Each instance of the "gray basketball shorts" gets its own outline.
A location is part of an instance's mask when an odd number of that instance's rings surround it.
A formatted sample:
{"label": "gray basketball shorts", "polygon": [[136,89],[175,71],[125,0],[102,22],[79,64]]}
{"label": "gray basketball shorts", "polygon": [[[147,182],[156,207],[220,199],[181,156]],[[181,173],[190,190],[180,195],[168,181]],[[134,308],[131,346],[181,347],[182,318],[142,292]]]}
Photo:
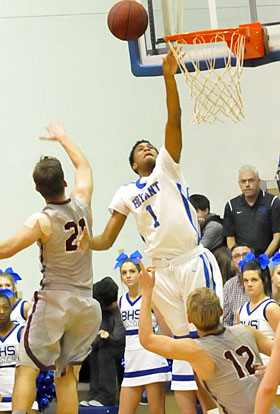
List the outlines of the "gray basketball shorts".
{"label": "gray basketball shorts", "polygon": [[89,295],[84,295],[79,292],[75,292],[59,290],[42,290],[34,293],[34,303],[21,339],[19,347],[17,366],[21,365],[36,368],[42,370],[54,370],[57,378],[64,374],[68,365],[81,365],[83,361],[91,351],[91,345],[97,334],[101,323],[101,311],[99,303]]}

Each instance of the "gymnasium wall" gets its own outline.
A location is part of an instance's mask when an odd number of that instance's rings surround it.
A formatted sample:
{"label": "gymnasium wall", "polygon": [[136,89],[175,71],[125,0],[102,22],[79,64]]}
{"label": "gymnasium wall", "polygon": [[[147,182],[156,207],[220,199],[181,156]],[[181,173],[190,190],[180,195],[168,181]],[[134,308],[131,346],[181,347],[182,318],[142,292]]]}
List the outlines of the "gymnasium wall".
{"label": "gymnasium wall", "polygon": [[[109,217],[107,208],[116,189],[122,184],[134,180],[136,176],[130,169],[127,158],[131,147],[140,138],[149,138],[159,148],[163,142],[166,115],[164,83],[162,78],[136,78],[131,74],[127,44],[114,38],[107,29],[106,14],[116,0],[47,0],[0,0],[0,136],[2,173],[1,178],[1,240],[7,239],[22,226],[26,218],[43,207],[44,201],[34,189],[32,178],[33,166],[42,154],[56,156],[62,161],[69,187],[73,185],[74,169],[59,144],[54,142],[42,142],[37,138],[45,133],[44,126],[51,120],[61,120],[70,135],[87,155],[93,168],[95,186],[93,200],[94,234],[102,231]],[[212,211],[222,214],[226,200],[238,194],[237,171],[242,164],[251,163],[257,165],[262,179],[273,180],[280,150],[279,119],[280,64],[276,63],[265,67],[243,70],[242,85],[245,119],[236,125],[230,122],[211,125],[191,125],[192,106],[183,78],[178,74],[177,79],[181,99],[184,146],[182,154],[182,165],[191,193],[198,192],[207,195],[211,201]],[[115,276],[119,282],[118,272],[113,271],[114,261],[120,248],[130,253],[137,249],[143,251],[144,247],[136,230],[133,218],[129,217],[124,229],[112,248],[106,252],[97,252],[93,254],[95,281],[106,275]],[[1,262],[0,268],[13,267],[25,280],[18,285],[25,298],[30,299],[33,291],[39,287],[40,273],[38,258],[38,249],[35,245],[13,257]]]}

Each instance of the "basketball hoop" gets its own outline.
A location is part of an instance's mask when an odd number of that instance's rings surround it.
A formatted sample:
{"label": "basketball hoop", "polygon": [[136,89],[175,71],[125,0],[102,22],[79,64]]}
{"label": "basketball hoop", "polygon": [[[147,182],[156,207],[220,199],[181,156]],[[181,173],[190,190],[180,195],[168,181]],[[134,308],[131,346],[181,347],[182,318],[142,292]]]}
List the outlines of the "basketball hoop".
{"label": "basketball hoop", "polygon": [[[178,63],[180,69],[185,78],[187,85],[189,86],[194,108],[194,123],[206,122],[213,123],[218,120],[223,122],[227,117],[235,122],[244,118],[240,82],[243,66],[244,59],[250,59],[264,56],[264,45],[262,29],[260,23],[252,23],[245,25],[241,25],[237,28],[233,29],[219,29],[179,34],[164,36]],[[223,59],[223,68],[218,71],[216,67],[217,59]],[[185,64],[186,60],[190,62],[192,67],[190,72]],[[207,70],[201,70],[202,65],[206,65]],[[173,46],[179,43],[181,47]]]}

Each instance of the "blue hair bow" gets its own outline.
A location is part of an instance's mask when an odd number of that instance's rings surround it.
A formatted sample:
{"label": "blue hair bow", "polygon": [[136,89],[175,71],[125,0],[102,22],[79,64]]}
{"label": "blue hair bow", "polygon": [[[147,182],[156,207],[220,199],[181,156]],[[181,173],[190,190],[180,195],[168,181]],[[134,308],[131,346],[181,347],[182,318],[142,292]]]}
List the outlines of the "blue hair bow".
{"label": "blue hair bow", "polygon": [[277,250],[277,253],[276,251],[272,258],[272,267],[274,268],[278,265],[280,264],[280,254]]}
{"label": "blue hair bow", "polygon": [[262,254],[257,258],[255,256],[252,252],[248,252],[247,254],[242,261],[241,261],[237,264],[240,266],[242,273],[246,263],[247,263],[250,261],[257,260],[257,261],[262,269],[265,269],[268,265],[270,262],[270,260],[268,256],[264,253]]}
{"label": "blue hair bow", "polygon": [[0,292],[1,292],[6,296],[9,298],[15,294],[16,293],[11,290],[12,289],[4,288],[0,288]]}
{"label": "blue hair bow", "polygon": [[13,271],[12,267],[9,267],[7,268],[3,271],[4,270],[0,269],[0,274],[2,273],[6,273],[10,274],[13,278],[15,283],[16,283],[20,280],[22,280],[22,279],[19,275],[19,274]]}
{"label": "blue hair bow", "polygon": [[122,266],[123,262],[128,259],[133,261],[135,264],[139,264],[138,258],[142,259],[141,258],[143,257],[139,251],[137,250],[134,252],[129,256],[127,254],[123,253],[121,253],[116,259],[116,263],[114,267],[114,269],[115,269]]}

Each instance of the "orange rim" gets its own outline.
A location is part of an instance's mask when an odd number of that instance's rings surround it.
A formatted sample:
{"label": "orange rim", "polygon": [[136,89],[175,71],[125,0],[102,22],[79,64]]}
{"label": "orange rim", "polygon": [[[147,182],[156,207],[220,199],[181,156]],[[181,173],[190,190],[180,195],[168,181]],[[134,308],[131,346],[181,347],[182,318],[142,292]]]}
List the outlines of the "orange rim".
{"label": "orange rim", "polygon": [[244,59],[250,59],[263,57],[265,53],[263,33],[261,25],[258,21],[254,23],[243,24],[236,28],[218,29],[191,32],[164,36],[165,42],[174,41],[178,43],[194,44],[195,39],[201,39],[203,43],[213,43],[221,41],[226,41],[227,45],[232,51],[234,53],[236,43],[239,37],[234,35],[240,35],[244,36],[245,44]]}

